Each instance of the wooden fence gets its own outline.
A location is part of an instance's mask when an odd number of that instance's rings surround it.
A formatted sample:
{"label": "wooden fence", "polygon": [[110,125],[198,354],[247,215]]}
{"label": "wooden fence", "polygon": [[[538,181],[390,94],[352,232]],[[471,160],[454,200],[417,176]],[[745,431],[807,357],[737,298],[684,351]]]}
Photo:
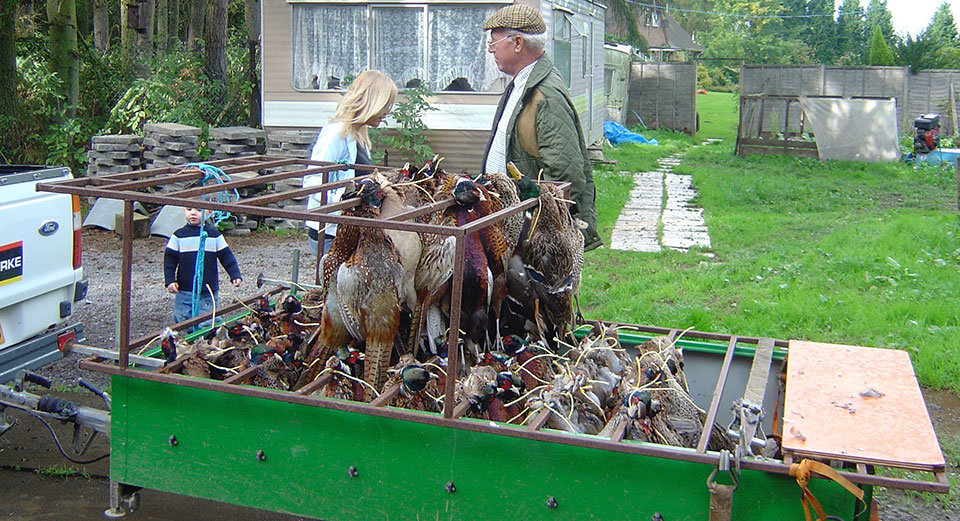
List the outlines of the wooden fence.
{"label": "wooden fence", "polygon": [[767,95],[741,95],[740,103],[738,133],[735,152],[742,156],[753,154],[779,154],[813,158],[819,158],[816,144],[808,130],[805,129],[805,122],[799,102],[799,96]]}
{"label": "wooden fence", "polygon": [[742,96],[761,95],[772,96],[824,96],[886,98],[896,98],[898,129],[900,133],[911,132],[913,120],[922,114],[933,112],[941,115],[941,133],[945,135],[955,135],[957,127],[957,95],[960,91],[960,70],[924,70],[912,75],[907,67],[830,67],[819,65],[745,65],[741,67],[740,84]]}
{"label": "wooden fence", "polygon": [[625,125],[633,125],[641,122],[649,128],[667,128],[694,135],[697,130],[696,97],[696,87],[697,63],[652,62],[636,62],[631,64]]}

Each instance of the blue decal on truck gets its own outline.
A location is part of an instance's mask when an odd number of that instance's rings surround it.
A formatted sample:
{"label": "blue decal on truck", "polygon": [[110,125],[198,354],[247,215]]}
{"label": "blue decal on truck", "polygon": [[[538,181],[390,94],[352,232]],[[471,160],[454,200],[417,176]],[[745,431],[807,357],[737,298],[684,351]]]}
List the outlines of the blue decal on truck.
{"label": "blue decal on truck", "polygon": [[22,258],[22,241],[0,246],[0,285],[3,285],[21,280],[22,276],[23,263]]}

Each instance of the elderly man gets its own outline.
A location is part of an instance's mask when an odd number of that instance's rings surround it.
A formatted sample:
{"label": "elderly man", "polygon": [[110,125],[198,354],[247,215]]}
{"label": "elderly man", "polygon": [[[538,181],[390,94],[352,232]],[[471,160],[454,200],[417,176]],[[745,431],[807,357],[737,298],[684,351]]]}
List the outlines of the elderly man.
{"label": "elderly man", "polygon": [[483,172],[506,172],[506,162],[512,161],[523,174],[535,179],[542,168],[544,180],[571,182],[571,195],[575,205],[571,213],[586,224],[582,228],[585,252],[603,245],[597,231],[594,183],[580,121],[563,79],[543,50],[547,39],[545,22],[537,10],[525,5],[516,4],[499,9],[483,24],[483,30],[489,30],[488,52],[493,54],[499,70],[513,77],[501,99],[494,119],[491,138],[484,153]]}

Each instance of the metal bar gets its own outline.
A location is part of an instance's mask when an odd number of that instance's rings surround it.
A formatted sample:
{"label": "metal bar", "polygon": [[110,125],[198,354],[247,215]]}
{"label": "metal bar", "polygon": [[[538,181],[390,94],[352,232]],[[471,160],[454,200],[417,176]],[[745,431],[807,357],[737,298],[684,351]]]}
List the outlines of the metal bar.
{"label": "metal bar", "polygon": [[[285,288],[279,287],[275,287],[270,289],[259,292],[241,301],[237,301],[218,310],[220,314],[226,314],[241,308],[244,304],[248,304],[264,296],[269,296],[280,292]],[[170,326],[175,331],[179,331],[201,323],[211,318],[213,312],[209,312],[192,318]],[[162,330],[140,337],[130,344],[131,349],[137,349],[159,337],[162,332]]]}
{"label": "metal bar", "polygon": [[[74,343],[65,350],[69,353],[75,353],[83,355],[92,355],[107,360],[119,360],[119,352],[78,343]],[[129,362],[136,365],[154,368],[162,366],[164,362],[162,359],[135,355],[130,354],[128,357]]]}
{"label": "metal bar", "polygon": [[[736,338],[739,344],[758,344],[760,337],[752,337],[736,336],[728,334],[705,332],[690,330],[683,333],[683,338],[687,339],[694,338],[728,341],[732,338]],[[625,329],[662,335],[667,335],[675,329],[653,326],[648,326],[621,324],[618,329]],[[773,341],[776,347],[788,347],[789,343],[787,340],[778,340]]]}
{"label": "metal bar", "polygon": [[736,336],[730,337],[730,339],[722,364],[720,372],[704,424],[703,429],[696,450],[700,453],[706,453],[712,432],[712,428],[717,416],[721,398],[729,371],[734,355],[735,348],[738,340]]}
{"label": "metal bar", "polygon": [[399,393],[402,383],[398,382],[397,384],[393,385],[386,389],[378,396],[370,402],[370,405],[376,407],[382,407],[389,404]]}
{"label": "metal bar", "polygon": [[455,253],[452,276],[450,280],[451,284],[450,310],[448,344],[448,360],[447,377],[445,383],[445,395],[443,413],[444,419],[453,419],[455,390],[455,382],[460,374],[460,365],[459,332],[461,303],[463,292],[462,288],[465,263],[465,237],[461,236],[456,238]]}
{"label": "metal bar", "polygon": [[[256,169],[276,168],[300,163],[302,160],[291,158],[279,158],[272,156],[244,156],[246,157],[215,161],[204,163],[213,166],[217,166],[228,174]],[[90,184],[110,186],[127,180],[144,178],[153,175],[177,173],[183,168],[178,165],[130,172],[75,179],[62,184],[81,185]],[[270,160],[257,163],[251,161],[258,158],[265,158]],[[227,165],[241,162],[239,166],[231,167]]]}
{"label": "metal bar", "polygon": [[223,380],[223,384],[239,384],[248,383],[256,373],[258,370],[258,366],[251,366]]}
{"label": "metal bar", "polygon": [[178,358],[172,362],[156,369],[155,368],[155,372],[159,374],[171,374],[177,371],[181,370],[188,355],[183,355]]}
{"label": "metal bar", "polygon": [[[204,175],[202,171],[198,169],[192,168],[171,173],[171,175],[164,177],[153,177],[121,182],[104,185],[104,189],[117,190],[133,190],[156,186],[160,186],[182,182],[197,181],[202,179]],[[210,191],[217,191],[215,189]]]}
{"label": "metal bar", "polygon": [[121,268],[120,302],[119,309],[118,334],[117,338],[119,355],[118,366],[125,370],[129,366],[131,301],[132,273],[132,255],[134,210],[132,201],[125,201],[123,207],[122,263]]}
{"label": "metal bar", "polygon": [[[312,195],[318,192],[318,188],[323,185],[318,185],[313,187],[291,190],[273,194],[269,194],[246,199],[243,201],[245,205],[251,205],[258,206],[269,203],[291,199],[299,197]],[[324,213],[349,208],[360,204],[360,199],[349,199],[329,204],[323,202],[320,206],[306,210],[312,213]]]}
{"label": "metal bar", "polygon": [[547,422],[549,418],[552,413],[549,409],[544,408],[537,414],[532,422],[528,425],[528,429],[535,431],[539,431]]}
{"label": "metal bar", "polygon": [[[183,198],[229,189],[273,182],[295,177],[301,177],[321,173],[326,174],[332,171],[343,169],[343,165],[332,165],[330,166],[300,171],[292,171],[262,176],[245,180],[231,181],[226,183],[210,185],[188,189],[170,194]],[[345,186],[362,179],[370,177],[370,173],[352,178],[329,183],[325,182],[319,185],[281,192],[275,195],[287,195],[289,199],[318,192],[322,190],[329,190]],[[243,203],[250,204],[251,199],[246,199]]]}
{"label": "metal bar", "polygon": [[469,409],[472,405],[469,400],[464,400],[463,402],[457,403],[452,414],[453,419],[461,418]]}
{"label": "metal bar", "polygon": [[[348,224],[396,230],[459,236],[465,234],[460,228],[440,225],[392,221],[340,215],[324,216],[324,221],[339,224]],[[229,211],[234,213],[256,215],[297,220],[318,220],[317,214],[312,212],[259,207],[238,203],[221,203],[213,201],[194,200],[190,200],[194,207],[209,210]],[[182,205],[182,200],[159,195],[136,192],[111,192],[107,190],[68,187],[60,185],[48,184],[43,191],[74,194],[86,196],[103,197],[148,203]]]}
{"label": "metal bar", "polygon": [[[153,372],[123,370],[117,367],[81,359],[79,366],[83,369],[156,382],[266,399],[280,400],[285,402],[416,422],[420,423],[554,443],[625,453],[643,455],[704,464],[714,467],[719,464],[719,453],[701,454],[687,449],[653,444],[618,443],[597,436],[571,436],[567,434],[534,429],[534,424],[525,427],[499,423],[493,424],[464,419],[449,419],[437,414],[424,413],[389,407],[371,407],[365,403],[337,400],[263,388],[247,386],[225,385],[221,382]],[[949,485],[944,482],[921,482],[841,471],[842,475],[855,483],[940,493],[949,492]],[[741,460],[741,468],[789,476],[790,466],[776,461],[745,458]]]}
{"label": "metal bar", "polygon": [[454,204],[454,200],[451,198],[447,198],[419,208],[396,214],[385,218],[387,220],[406,220],[437,211],[442,211]]}
{"label": "metal bar", "polygon": [[483,217],[463,226],[465,233],[472,233],[503,220],[508,217],[524,211],[535,206],[539,203],[539,199],[534,198],[523,201],[518,205],[503,209]]}
{"label": "metal bar", "polygon": [[613,432],[610,437],[610,440],[614,442],[618,442],[622,441],[626,433],[627,421],[623,421],[616,426]]}
{"label": "metal bar", "polygon": [[326,372],[321,374],[318,378],[298,389],[294,394],[298,394],[308,396],[326,385],[334,377],[334,373],[330,372]]}

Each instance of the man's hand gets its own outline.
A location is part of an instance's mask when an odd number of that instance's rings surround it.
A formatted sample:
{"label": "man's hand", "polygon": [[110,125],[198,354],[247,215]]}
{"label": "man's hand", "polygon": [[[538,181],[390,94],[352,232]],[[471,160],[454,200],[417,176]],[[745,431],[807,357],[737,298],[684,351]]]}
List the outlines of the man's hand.
{"label": "man's hand", "polygon": [[175,294],[179,292],[179,286],[177,282],[171,282],[167,287],[168,292]]}
{"label": "man's hand", "polygon": [[232,283],[235,287],[239,287],[240,286],[242,282],[242,278],[236,278],[231,281]]}

